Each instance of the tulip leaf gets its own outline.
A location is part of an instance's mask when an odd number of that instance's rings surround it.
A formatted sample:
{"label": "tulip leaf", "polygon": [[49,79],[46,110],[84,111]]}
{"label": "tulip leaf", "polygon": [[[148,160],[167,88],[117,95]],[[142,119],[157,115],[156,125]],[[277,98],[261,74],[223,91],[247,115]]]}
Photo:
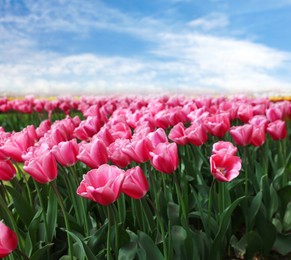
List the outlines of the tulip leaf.
{"label": "tulip leaf", "polygon": [[263,240],[262,247],[263,250],[266,255],[269,253],[272,248],[276,238],[277,230],[276,232],[276,227],[271,223],[265,219],[263,218],[258,218],[257,223],[257,231],[260,236]]}
{"label": "tulip leaf", "polygon": [[258,233],[254,231],[250,231],[247,235],[246,237],[247,243],[245,258],[248,259],[252,259],[256,252],[257,253],[262,252],[263,245],[263,241],[259,234]]}
{"label": "tulip leaf", "polygon": [[32,260],[37,260],[42,259],[45,255],[45,254],[53,244],[54,243],[49,243],[51,244],[47,244],[38,249],[29,259]]}
{"label": "tulip leaf", "polygon": [[136,242],[130,242],[124,246],[123,247],[119,249],[118,260],[133,260],[137,254],[138,250],[139,250],[138,246]]}
{"label": "tulip leaf", "polygon": [[256,195],[253,199],[250,206],[248,213],[248,215],[250,227],[252,227],[252,226],[254,223],[255,218],[260,208],[262,201],[262,193],[261,191],[256,194]]}
{"label": "tulip leaf", "polygon": [[30,223],[34,216],[34,212],[31,206],[23,196],[15,189],[9,186],[6,186],[6,188],[11,195],[13,200],[13,203],[17,212],[19,215],[19,216],[26,226],[28,227]]}
{"label": "tulip leaf", "polygon": [[49,241],[53,241],[53,237],[55,236],[57,223],[58,211],[58,205],[57,198],[54,192],[53,193],[53,189],[50,189],[49,193],[48,202],[47,215],[46,213],[47,220],[48,232],[47,236]]}
{"label": "tulip leaf", "polygon": [[173,243],[173,247],[175,252],[175,258],[178,259],[185,259],[187,258],[185,250],[185,241],[187,237],[187,233],[185,229],[181,226],[178,226],[176,225],[171,228],[171,234]]}
{"label": "tulip leaf", "polygon": [[159,260],[159,259],[163,260],[164,258],[162,254],[151,238],[145,233],[141,231],[139,231],[138,234],[138,243],[141,248],[145,250],[147,259],[152,259]]}
{"label": "tulip leaf", "polygon": [[65,231],[75,240],[79,247],[80,253],[88,260],[95,260],[96,258],[92,251],[91,250],[86,243],[83,242],[83,239],[81,239],[76,235],[72,232],[67,230],[63,230]]}
{"label": "tulip leaf", "polygon": [[286,256],[286,255],[291,253],[291,234],[285,235],[281,234],[277,234],[277,236],[274,244],[273,249],[280,253],[281,255]]}
{"label": "tulip leaf", "polygon": [[230,219],[233,211],[237,206],[245,197],[246,196],[244,196],[237,199],[228,207],[224,210],[221,216],[221,220],[218,231],[211,247],[210,256],[211,259],[221,259],[220,254],[220,249],[221,243],[225,234],[230,223]]}
{"label": "tulip leaf", "polygon": [[283,219],[283,230],[286,232],[291,231],[291,201],[290,201],[287,206]]}

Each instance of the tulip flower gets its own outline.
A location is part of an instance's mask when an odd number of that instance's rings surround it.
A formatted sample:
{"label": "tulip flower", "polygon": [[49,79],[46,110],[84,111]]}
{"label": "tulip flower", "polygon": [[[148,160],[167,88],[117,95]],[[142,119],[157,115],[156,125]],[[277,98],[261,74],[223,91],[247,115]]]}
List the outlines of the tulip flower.
{"label": "tulip flower", "polygon": [[168,134],[169,139],[180,145],[185,145],[189,143],[189,140],[188,140],[186,135],[185,132],[186,129],[183,123],[181,122],[177,124],[170,130],[169,136]]}
{"label": "tulip flower", "polygon": [[158,146],[158,144],[168,142],[168,139],[166,134],[164,130],[165,129],[159,128],[153,132],[149,133],[147,136],[151,141],[154,148]]}
{"label": "tulip flower", "polygon": [[230,122],[229,118],[227,114],[219,114],[211,116],[207,117],[204,121],[204,124],[208,132],[212,135],[220,138],[224,136],[229,129],[230,127]]}
{"label": "tulip flower", "polygon": [[0,258],[3,258],[7,256],[14,250],[15,250],[18,244],[18,240],[16,234],[1,221],[0,222]]}
{"label": "tulip flower", "polygon": [[230,135],[231,135],[235,143],[240,146],[245,146],[250,144],[252,139],[253,126],[250,124],[245,124],[241,126],[235,126],[231,127],[230,131]]}
{"label": "tulip flower", "polygon": [[260,146],[264,144],[266,137],[266,130],[264,126],[263,125],[261,126],[254,126],[253,128],[252,139],[251,141],[252,145],[256,146]]}
{"label": "tulip flower", "polygon": [[231,142],[223,141],[219,141],[213,144],[212,154],[219,154],[217,153],[224,154],[235,155],[237,151],[237,149]]}
{"label": "tulip flower", "polygon": [[287,137],[287,132],[286,125],[285,121],[281,120],[277,120],[268,124],[268,126],[266,130],[269,135],[270,135],[272,139],[276,140],[280,140],[283,139]]}
{"label": "tulip flower", "polygon": [[78,139],[83,140],[88,140],[100,130],[101,124],[100,120],[98,116],[89,116],[86,120],[82,121],[77,128],[74,129],[74,134]]}
{"label": "tulip flower", "polygon": [[242,122],[247,123],[253,116],[253,110],[251,105],[247,104],[241,104],[238,108],[237,112],[237,116]]}
{"label": "tulip flower", "polygon": [[57,163],[52,151],[50,151],[47,144],[42,144],[39,148],[34,150],[32,153],[31,158],[27,160],[25,160],[23,168],[26,172],[34,178],[37,182],[44,183],[50,182],[54,180],[57,176],[58,173],[57,168]]}
{"label": "tulip flower", "polygon": [[42,121],[39,126],[36,130],[37,137],[39,138],[43,137],[45,133],[47,133],[50,129],[51,125],[51,121],[48,119],[43,121]]}
{"label": "tulip flower", "polygon": [[107,148],[108,154],[108,158],[115,164],[119,167],[123,168],[130,164],[131,160],[130,156],[125,152],[124,153],[124,148],[131,142],[127,139],[118,139]]}
{"label": "tulip flower", "polygon": [[4,161],[0,160],[0,180],[8,181],[14,178],[16,171],[11,161],[10,160],[6,160]]}
{"label": "tulip flower", "polygon": [[98,169],[93,169],[88,172],[83,177],[82,181],[77,189],[77,194],[83,197],[87,198],[96,202],[104,206],[112,203],[117,200],[120,194],[122,185],[125,177],[125,172],[121,169],[116,166],[106,164],[102,164]]}
{"label": "tulip flower", "polygon": [[213,154],[210,158],[210,163],[211,173],[218,181],[225,182],[229,182],[238,176],[241,168],[241,161],[240,157],[232,155],[227,153],[224,154],[220,153],[216,153],[218,154]]}
{"label": "tulip flower", "polygon": [[129,143],[122,148],[122,151],[130,157],[130,159],[138,163],[142,163],[148,161],[150,158],[149,152],[153,149],[151,141],[147,138],[146,137],[144,138],[136,139],[132,139]]}
{"label": "tulip flower", "polygon": [[9,157],[10,158],[17,162],[23,162],[22,155],[22,153],[27,151],[28,147],[33,146],[35,142],[37,139],[37,137],[34,126],[28,126],[28,127],[24,129],[20,132],[17,132],[12,135],[8,138],[6,140],[2,145],[0,148],[1,154],[6,154],[8,160]]}
{"label": "tulip flower", "polygon": [[161,143],[152,151],[154,152],[150,152],[151,158],[151,163],[155,169],[159,171],[167,174],[171,174],[172,173],[177,169],[179,161],[178,158],[178,152],[176,143]]}
{"label": "tulip flower", "polygon": [[81,142],[79,145],[79,154],[77,155],[77,159],[78,159],[89,167],[92,168],[97,168],[101,165],[107,163],[108,159],[107,148],[104,143],[101,139],[95,138],[95,139],[90,142],[91,143]]}
{"label": "tulip flower", "polygon": [[74,165],[77,161],[77,157],[79,150],[79,146],[76,140],[77,139],[71,139],[73,140],[62,142],[58,143],[60,144],[54,146],[51,150],[58,162],[63,166],[70,166]]}
{"label": "tulip flower", "polygon": [[196,146],[199,146],[203,144],[207,141],[208,137],[207,132],[205,126],[197,121],[197,122],[192,123],[189,127],[185,129],[185,134],[187,138],[189,141],[190,142]]}
{"label": "tulip flower", "polygon": [[137,167],[129,169],[125,173],[125,178],[121,188],[121,192],[132,198],[137,199],[139,199],[145,196],[149,189],[149,184],[147,179],[142,170],[139,166],[135,166]]}
{"label": "tulip flower", "polygon": [[278,106],[273,106],[269,108],[266,111],[266,115],[269,121],[273,122],[274,121],[278,120],[282,120],[284,116],[284,112],[282,108]]}

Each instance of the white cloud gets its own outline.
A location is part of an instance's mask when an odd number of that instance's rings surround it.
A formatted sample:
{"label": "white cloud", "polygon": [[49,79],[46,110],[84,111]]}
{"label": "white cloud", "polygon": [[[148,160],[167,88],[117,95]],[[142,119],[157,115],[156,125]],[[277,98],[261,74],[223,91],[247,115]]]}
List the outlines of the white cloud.
{"label": "white cloud", "polygon": [[207,31],[215,29],[222,28],[226,27],[229,23],[228,17],[226,15],[218,13],[213,13],[209,15],[208,16],[193,20],[187,24],[194,29],[201,29],[205,31]]}
{"label": "white cloud", "polygon": [[[130,16],[99,2],[85,2],[81,5],[76,1],[71,1],[66,9],[53,5],[48,1],[33,1],[27,0],[26,4],[31,13],[26,16],[20,17],[10,14],[0,18],[0,92],[8,94],[38,94],[42,95],[59,94],[76,94],[142,93],[146,94],[167,92],[188,94],[221,92],[272,91],[276,88],[291,90],[291,65],[291,53],[279,51],[245,39],[211,35],[212,30],[227,27],[230,22],[227,16],[223,14],[213,14],[185,23],[164,21],[154,18],[135,15]],[[70,31],[81,37],[100,28],[104,30],[116,31],[130,35],[151,43],[149,48],[134,58],[118,56],[103,56],[90,53],[82,53],[71,55],[58,54],[51,51],[44,51],[34,37],[41,31],[49,32],[54,31],[65,32]],[[284,80],[277,72],[284,68],[288,73]],[[7,23],[15,23],[15,29],[7,28]]]}

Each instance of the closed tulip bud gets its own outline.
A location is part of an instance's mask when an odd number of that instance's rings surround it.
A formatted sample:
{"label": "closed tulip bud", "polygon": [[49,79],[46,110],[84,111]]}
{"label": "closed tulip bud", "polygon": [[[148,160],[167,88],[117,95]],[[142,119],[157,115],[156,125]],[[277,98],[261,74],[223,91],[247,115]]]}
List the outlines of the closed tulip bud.
{"label": "closed tulip bud", "polygon": [[25,161],[24,164],[23,168],[28,174],[38,182],[43,183],[47,183],[52,181],[56,178],[58,173],[56,160],[54,156],[50,150],[48,148],[46,144],[44,144],[38,149],[36,149],[30,159]]}
{"label": "closed tulip bud", "polygon": [[264,144],[266,137],[266,130],[264,126],[263,125],[261,126],[254,126],[253,129],[252,135],[252,139],[251,141],[252,145],[256,146],[260,146]]}
{"label": "closed tulip bud", "polygon": [[177,124],[171,129],[168,138],[173,141],[179,145],[185,145],[189,143],[189,141],[185,133],[185,127],[183,123],[181,122]]}
{"label": "closed tulip bud", "polygon": [[89,167],[92,168],[97,168],[101,165],[107,163],[108,159],[107,148],[102,140],[96,138],[89,143],[84,142],[80,143],[79,148],[79,153],[77,156],[78,159]]}
{"label": "closed tulip bud", "polygon": [[83,197],[87,198],[96,202],[104,206],[112,203],[117,200],[120,194],[122,185],[125,177],[124,171],[116,166],[106,164],[102,164],[98,169],[93,169],[88,172],[83,177],[83,179],[79,186],[77,190],[77,194]]}
{"label": "closed tulip bud", "polygon": [[199,146],[203,144],[207,141],[208,137],[207,132],[205,126],[197,121],[196,123],[192,123],[190,127],[188,127],[185,131],[186,136],[189,141],[190,142],[196,146]]}
{"label": "closed tulip bud", "polygon": [[240,146],[245,146],[250,144],[252,139],[253,126],[250,124],[244,124],[246,125],[238,126],[233,126],[230,130],[230,134],[232,137],[235,143]]}
{"label": "closed tulip bud", "polygon": [[267,132],[271,137],[272,139],[277,140],[281,140],[287,137],[287,132],[286,125],[285,121],[281,120],[277,120],[268,124],[267,131]]}
{"label": "closed tulip bud", "polygon": [[155,169],[159,171],[167,174],[171,174],[172,173],[177,169],[179,161],[178,158],[178,152],[176,143],[161,143],[152,151],[154,152],[150,152],[151,158],[151,163]]}
{"label": "closed tulip bud", "polygon": [[8,181],[14,178],[16,171],[11,161],[10,160],[2,161],[1,159],[0,164],[0,180]]}
{"label": "closed tulip bud", "polygon": [[0,220],[0,258],[3,258],[7,256],[14,250],[15,250],[18,244],[18,240],[16,234],[2,222]]}
{"label": "closed tulip bud", "polygon": [[130,169],[125,172],[125,177],[124,181],[122,185],[121,192],[132,198],[137,199],[139,199],[145,196],[149,189],[149,184],[147,179],[142,170],[138,165],[137,167],[133,168]]}
{"label": "closed tulip bud", "polygon": [[62,142],[61,142],[57,145],[54,146],[51,150],[58,162],[63,166],[70,166],[74,165],[77,161],[77,157],[79,150],[79,146],[76,140],[77,139],[71,139],[73,140]]}

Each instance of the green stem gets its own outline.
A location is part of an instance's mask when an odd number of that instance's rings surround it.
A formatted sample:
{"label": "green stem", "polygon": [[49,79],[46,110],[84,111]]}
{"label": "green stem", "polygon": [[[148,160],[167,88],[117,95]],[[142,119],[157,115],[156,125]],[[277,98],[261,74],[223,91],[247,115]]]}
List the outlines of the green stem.
{"label": "green stem", "polygon": [[38,185],[38,184],[34,179],[33,181],[36,188],[37,193],[39,200],[40,205],[42,209],[42,213],[44,222],[46,237],[47,242],[48,240],[48,226],[46,218],[46,212],[43,210],[45,209],[44,206],[40,191]]}
{"label": "green stem", "polygon": [[179,202],[180,206],[181,205],[183,217],[186,222],[187,220],[187,212],[184,202],[180,188],[180,186],[178,182],[178,180],[176,176],[176,172],[174,172],[173,175],[173,177],[175,185],[178,198]]}
{"label": "green stem", "polygon": [[[63,200],[55,182],[55,181],[50,182],[50,183],[58,199],[58,202],[61,208],[63,215],[65,223],[66,230],[69,231],[70,231],[70,228],[68,219],[66,210],[63,203]],[[67,232],[67,238],[69,250],[69,255],[71,260],[73,260],[73,250],[71,238],[69,234]]]}
{"label": "green stem", "polygon": [[19,166],[17,162],[14,162],[15,167],[16,165],[17,170],[22,177],[24,181],[27,191],[27,193],[30,205],[32,206],[32,200],[31,193],[28,183],[26,179],[26,177],[23,172]]}
{"label": "green stem", "polygon": [[[157,218],[157,224],[160,228],[163,244],[163,249],[164,259],[168,259],[167,256],[167,247],[166,242],[165,231],[164,227],[163,222],[160,215],[160,210],[158,196],[158,192],[157,194],[155,183],[151,172],[150,174],[150,178],[152,185],[154,194],[155,206]],[[164,173],[159,173],[162,174]]]}
{"label": "green stem", "polygon": [[107,210],[108,224],[107,239],[107,260],[110,260],[111,258],[110,250],[111,250],[110,246],[111,234],[111,213],[110,213],[111,211],[109,206],[107,206]]}

